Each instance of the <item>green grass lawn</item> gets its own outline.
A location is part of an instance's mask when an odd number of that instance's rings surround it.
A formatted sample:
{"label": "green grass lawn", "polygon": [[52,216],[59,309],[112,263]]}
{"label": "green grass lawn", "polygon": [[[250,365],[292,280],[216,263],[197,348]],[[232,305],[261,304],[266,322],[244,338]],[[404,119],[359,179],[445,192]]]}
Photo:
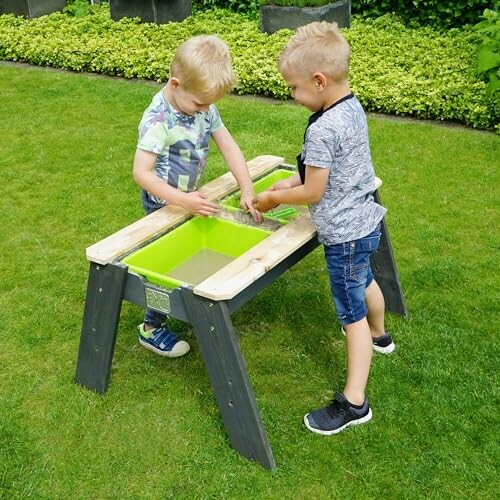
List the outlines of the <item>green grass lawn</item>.
{"label": "green grass lawn", "polygon": [[[0,64],[0,498],[345,498],[495,498],[500,488],[498,477],[498,333],[499,329],[498,228],[500,138],[492,134],[436,124],[369,117],[372,150],[378,176],[385,182],[379,193],[388,210],[387,220],[411,318],[388,316],[387,323],[398,347],[393,356],[375,356],[368,391],[375,418],[371,423],[328,438],[311,434],[302,425],[303,414],[327,402],[334,388],[342,388],[345,368],[344,342],[333,311],[321,252],[319,248],[232,316],[278,468],[272,473],[242,458],[229,446],[192,327],[176,321],[174,327],[192,344],[192,352],[183,359],[163,360],[138,346],[135,327],[143,318],[139,306],[123,304],[109,391],[104,395],[95,394],[73,383],[88,272],[85,248],[143,216],[131,170],[139,120],[158,85]],[[282,155],[291,163],[299,147],[308,112],[293,104],[230,96],[218,103],[224,120],[248,158],[263,154]],[[226,171],[219,155],[213,150],[205,182]]]}

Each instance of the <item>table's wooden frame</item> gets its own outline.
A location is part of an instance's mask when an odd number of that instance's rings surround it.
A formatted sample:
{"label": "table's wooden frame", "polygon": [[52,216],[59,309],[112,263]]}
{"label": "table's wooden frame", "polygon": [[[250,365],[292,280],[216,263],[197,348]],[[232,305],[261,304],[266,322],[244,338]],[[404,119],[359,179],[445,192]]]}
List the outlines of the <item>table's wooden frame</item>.
{"label": "table's wooden frame", "polygon": [[[148,306],[193,325],[207,370],[231,444],[242,455],[261,464],[265,468],[273,469],[276,465],[257,406],[237,337],[231,321],[232,314],[292,266],[312,251],[318,244],[315,230],[307,214],[280,228],[260,243],[197,286],[184,286],[171,290],[148,282],[142,277],[130,271],[120,260],[124,255],[170,230],[191,216],[179,207],[165,207],[127,227],[87,249],[87,259],[91,261],[76,372],[76,382],[101,394],[107,390],[122,301],[126,300],[144,307]],[[373,260],[374,273],[384,293],[388,310],[406,316],[407,312],[386,226],[384,221],[380,247]],[[217,201],[235,191],[238,186],[229,172],[201,188],[210,200]],[[283,157],[262,156],[248,162],[252,179],[258,178],[283,164]]]}

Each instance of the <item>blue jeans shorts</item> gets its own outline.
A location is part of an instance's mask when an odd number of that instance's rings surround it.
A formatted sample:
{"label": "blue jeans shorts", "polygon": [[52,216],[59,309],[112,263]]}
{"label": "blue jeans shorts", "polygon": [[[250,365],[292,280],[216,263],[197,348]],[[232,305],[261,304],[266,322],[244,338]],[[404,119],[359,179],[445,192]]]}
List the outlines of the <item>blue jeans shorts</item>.
{"label": "blue jeans shorts", "polygon": [[330,281],[331,290],[338,319],[342,326],[356,322],[366,317],[368,312],[365,301],[365,291],[374,279],[370,263],[370,256],[378,247],[381,234],[381,228],[380,223],[373,232],[360,239],[329,246],[324,245],[325,258]]}
{"label": "blue jeans shorts", "polygon": [[144,209],[146,213],[146,215],[148,215],[161,208],[165,206],[165,205],[157,203],[150,198],[145,190],[141,190],[141,201]]}

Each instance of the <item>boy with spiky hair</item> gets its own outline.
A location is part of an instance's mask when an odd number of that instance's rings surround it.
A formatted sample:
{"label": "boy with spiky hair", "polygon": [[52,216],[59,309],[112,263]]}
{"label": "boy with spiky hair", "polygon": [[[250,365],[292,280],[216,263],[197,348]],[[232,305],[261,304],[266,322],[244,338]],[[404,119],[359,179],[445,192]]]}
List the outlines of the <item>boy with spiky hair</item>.
{"label": "boy with spiky hair", "polygon": [[336,393],[330,405],[305,415],[304,423],[311,432],[326,435],[336,434],[349,426],[368,422],[372,417],[372,412],[365,394],[373,350],[384,353],[393,352],[394,345],[384,326],[384,298],[370,268],[370,255],[377,249],[381,234],[381,222],[387,210],[374,201],[375,176],[370,153],[366,116],[361,105],[350,89],[348,79],[350,48],[335,23],[315,22],[299,28],[289,41],[279,58],[279,68],[290,88],[292,97],[312,112],[305,134],[301,153],[297,157],[299,174],[277,183],[254,200],[254,208],[264,212],[280,204],[308,204],[320,241],[323,245],[333,298],[338,319],[347,338],[347,379],[343,391]]}
{"label": "boy with spiky hair", "polygon": [[[195,36],[186,41],[176,50],[170,69],[170,77],[165,87],[155,95],[150,105],[145,111],[139,126],[139,140],[134,160],[133,173],[134,179],[141,188],[143,207],[148,214],[166,205],[178,205],[193,214],[204,216],[218,214],[218,206],[197,190],[206,165],[210,137],[214,140],[230,170],[236,178],[241,190],[241,207],[250,211],[256,220],[261,220],[261,216],[252,206],[254,191],[244,156],[224,124],[214,103],[231,90],[235,83],[229,50],[226,44],[215,35]],[[161,356],[176,357],[186,354],[190,348],[188,343],[180,339],[165,325],[166,315],[147,308],[144,321],[139,327],[139,341],[141,345]]]}

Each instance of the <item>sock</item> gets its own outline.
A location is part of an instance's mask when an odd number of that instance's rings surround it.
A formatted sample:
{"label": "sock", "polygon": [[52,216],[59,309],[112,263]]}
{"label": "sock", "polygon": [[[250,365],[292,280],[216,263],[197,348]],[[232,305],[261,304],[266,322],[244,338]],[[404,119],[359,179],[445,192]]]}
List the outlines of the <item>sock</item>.
{"label": "sock", "polygon": [[363,407],[365,403],[364,401],[363,404],[359,405],[356,405],[352,403],[349,400],[349,405],[353,408],[357,410],[361,410]]}
{"label": "sock", "polygon": [[153,325],[148,324],[148,326],[153,327],[148,330],[145,329],[146,324],[143,325],[143,326],[141,335],[146,338],[150,338],[154,329],[156,328],[158,328]]}

